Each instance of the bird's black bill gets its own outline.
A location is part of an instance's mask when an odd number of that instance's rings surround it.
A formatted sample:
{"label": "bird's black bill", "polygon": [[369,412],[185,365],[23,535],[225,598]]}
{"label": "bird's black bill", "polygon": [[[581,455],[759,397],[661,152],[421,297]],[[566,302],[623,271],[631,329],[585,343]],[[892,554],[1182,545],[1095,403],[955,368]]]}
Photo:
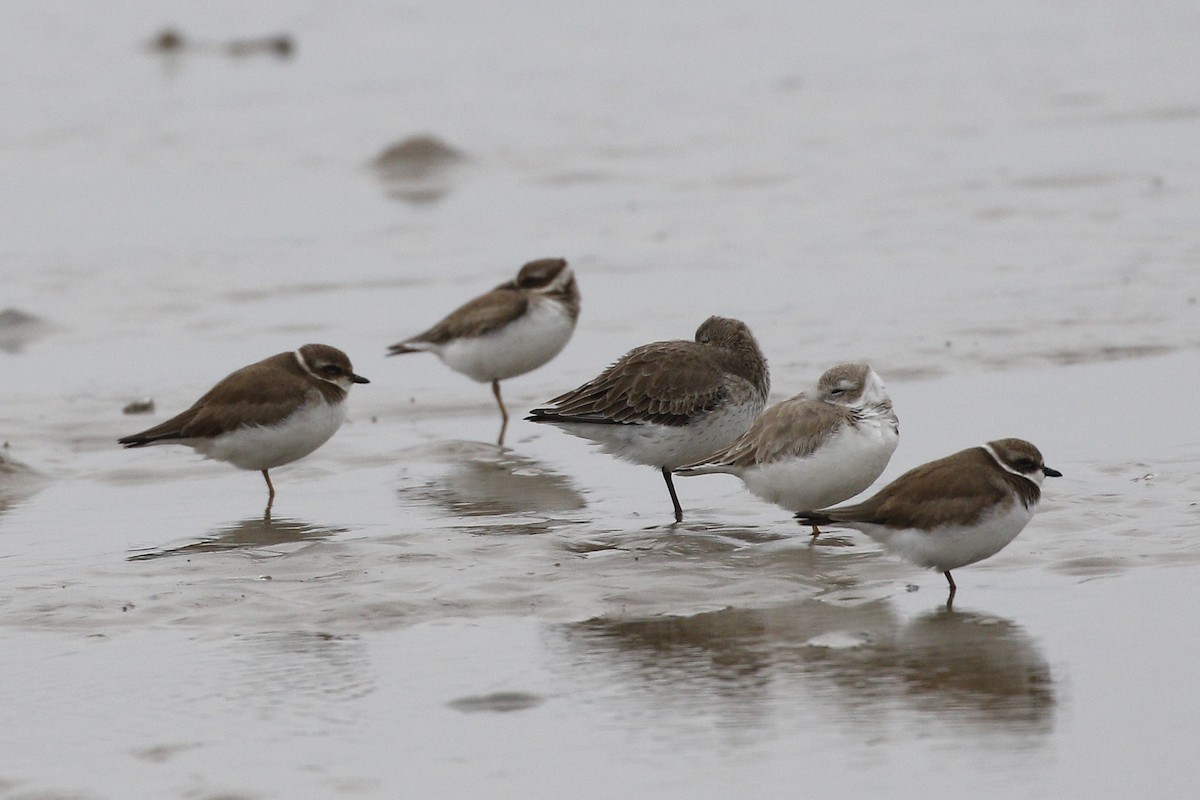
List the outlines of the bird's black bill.
{"label": "bird's black bill", "polygon": [[360,384],[366,384],[370,383],[369,379],[356,374],[351,374],[350,378],[353,383]]}
{"label": "bird's black bill", "polygon": [[1062,473],[1055,469],[1048,467],[1043,467],[1043,472],[1045,476],[1052,477],[1062,477]]}

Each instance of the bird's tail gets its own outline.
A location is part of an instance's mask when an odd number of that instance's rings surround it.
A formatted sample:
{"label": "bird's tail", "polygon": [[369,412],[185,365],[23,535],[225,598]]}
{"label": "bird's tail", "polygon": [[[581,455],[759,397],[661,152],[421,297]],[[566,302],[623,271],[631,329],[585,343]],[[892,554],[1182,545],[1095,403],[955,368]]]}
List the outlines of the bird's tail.
{"label": "bird's tail", "polygon": [[828,514],[822,511],[800,511],[795,514],[795,517],[801,525],[815,526],[831,525],[834,521]]}
{"label": "bird's tail", "polygon": [[127,448],[135,448],[160,443],[164,443],[183,438],[179,431],[175,431],[156,434],[151,434],[148,432],[144,432],[127,436],[117,440],[119,445],[120,444]]}
{"label": "bird's tail", "polygon": [[387,355],[391,356],[396,355],[400,355],[415,352],[420,352],[423,348],[416,347],[406,342],[402,342],[389,346]]}
{"label": "bird's tail", "polygon": [[724,465],[712,463],[701,463],[684,466],[674,470],[674,474],[682,476],[692,476],[710,474],[726,473],[735,474],[732,469]]}
{"label": "bird's tail", "polygon": [[554,408],[544,407],[531,410],[524,420],[543,423],[581,423],[605,425],[635,424],[637,423],[625,423],[599,415],[577,414],[565,414]]}

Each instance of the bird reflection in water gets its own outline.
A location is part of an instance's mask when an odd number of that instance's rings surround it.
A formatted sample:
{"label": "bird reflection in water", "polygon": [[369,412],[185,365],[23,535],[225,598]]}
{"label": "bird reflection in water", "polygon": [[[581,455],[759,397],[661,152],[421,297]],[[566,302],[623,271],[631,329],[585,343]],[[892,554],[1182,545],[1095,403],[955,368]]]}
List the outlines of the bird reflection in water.
{"label": "bird reflection in water", "polygon": [[[291,549],[288,545],[301,544],[324,540],[350,529],[314,525],[297,519],[263,517],[251,518],[222,527],[200,540],[179,546],[155,549],[130,555],[126,560],[139,561],[174,556],[184,556],[202,553],[241,551],[252,551],[259,556],[274,556]],[[286,548],[278,552],[272,552],[271,548]]]}
{"label": "bird reflection in water", "polygon": [[835,654],[818,670],[824,677],[853,692],[855,702],[894,695],[922,711],[949,714],[964,722],[985,726],[1009,725],[1024,728],[1049,730],[1055,704],[1055,687],[1050,667],[1034,641],[1017,624],[1002,618],[980,613],[938,609],[910,620],[891,640],[872,647]]}
{"label": "bird reflection in water", "polygon": [[990,615],[942,609],[904,621],[885,598],[852,606],[840,606],[814,600],[772,609],[727,609],[688,616],[666,616],[643,619],[597,618],[566,627],[566,637],[573,654],[582,648],[590,660],[607,666],[615,680],[652,694],[666,706],[695,708],[697,713],[716,714],[725,724],[763,727],[775,711],[805,695],[831,699],[847,719],[877,726],[884,715],[906,712],[980,729],[1009,728],[1024,733],[1049,731],[1057,702],[1052,672],[1036,643],[1014,622]]}
{"label": "bird reflection in water", "polygon": [[567,478],[533,459],[517,454],[506,448],[475,442],[440,442],[435,458],[447,461],[447,469],[422,487],[403,487],[399,491],[404,501],[415,499],[442,507],[452,516],[507,516],[525,514],[545,515],[583,509],[586,505],[585,499],[571,484]]}

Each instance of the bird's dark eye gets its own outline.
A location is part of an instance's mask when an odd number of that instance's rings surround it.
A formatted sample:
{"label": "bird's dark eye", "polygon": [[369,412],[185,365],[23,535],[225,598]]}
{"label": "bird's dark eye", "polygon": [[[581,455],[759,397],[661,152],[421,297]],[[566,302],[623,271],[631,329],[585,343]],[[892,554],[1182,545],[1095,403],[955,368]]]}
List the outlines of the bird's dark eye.
{"label": "bird's dark eye", "polygon": [[539,272],[532,272],[519,276],[517,280],[518,286],[524,288],[536,288],[548,283],[549,276]]}
{"label": "bird's dark eye", "polygon": [[334,376],[341,374],[341,369],[335,365],[327,365],[321,368],[321,370],[324,374]]}

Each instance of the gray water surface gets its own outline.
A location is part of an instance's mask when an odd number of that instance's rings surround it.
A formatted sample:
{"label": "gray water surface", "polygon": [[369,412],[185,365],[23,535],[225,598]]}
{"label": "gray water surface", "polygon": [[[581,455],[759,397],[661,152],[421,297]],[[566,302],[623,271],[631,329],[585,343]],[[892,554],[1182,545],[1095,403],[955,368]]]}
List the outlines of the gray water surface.
{"label": "gray water surface", "polygon": [[[1194,67],[1200,12],[1189,3],[970,6],[935,1],[879,4],[526,4],[114,3],[5,4],[0,17],[0,99],[0,372],[0,798],[656,797],[1185,797],[1198,779],[1194,617],[1200,608],[1200,446],[1194,397],[1200,383],[1199,90]],[[775,400],[796,393],[834,363],[867,357],[887,381],[901,420],[901,443],[879,486],[916,464],[1004,435],[1032,439],[1065,477],[1047,481],[1039,515],[1001,555],[956,572],[958,598],[947,612],[944,579],[894,558],[857,533],[833,530],[813,544],[785,511],[758,502],[728,475],[678,479],[686,520],[675,527],[660,476],[595,452],[583,441],[515,419],[501,450],[492,394],[429,357],[385,358],[386,347],[541,256],[566,256],[578,271],[584,309],[575,338],[555,362],[504,385],[515,414],[587,379],[633,345],[688,336],[714,312],[747,320],[770,360]],[[272,473],[279,495],[266,522],[262,478],[172,447],[126,453],[114,441],[183,409],[230,370],[312,340],[342,347],[372,384],[353,389],[347,425],[316,454]],[[221,43],[284,32],[297,42],[291,57],[227,54]],[[404,168],[378,169],[376,157],[412,137],[431,137],[456,153],[403,148]],[[167,55],[146,46],[168,24],[194,43]],[[148,396],[155,412],[125,416],[123,407]]]}

